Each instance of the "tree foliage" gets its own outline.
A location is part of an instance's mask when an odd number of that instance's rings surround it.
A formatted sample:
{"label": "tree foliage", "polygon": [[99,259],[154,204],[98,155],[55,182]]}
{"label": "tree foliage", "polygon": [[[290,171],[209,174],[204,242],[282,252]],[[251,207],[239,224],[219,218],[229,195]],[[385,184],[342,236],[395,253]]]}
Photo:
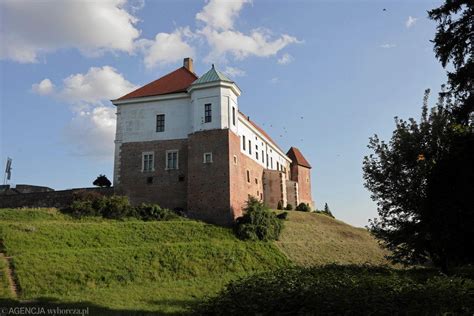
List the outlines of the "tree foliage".
{"label": "tree foliage", "polygon": [[376,135],[370,139],[369,148],[375,152],[364,158],[363,166],[365,185],[372,193],[372,197],[378,204],[379,219],[370,220],[370,228],[375,236],[381,240],[392,253],[390,258],[396,262],[411,264],[431,261],[447,272],[448,266],[472,262],[474,255],[466,253],[466,249],[473,249],[473,241],[474,226],[465,223],[474,223],[473,210],[474,200],[472,161],[474,161],[472,133],[468,127],[456,123],[451,111],[452,103],[449,94],[441,95],[436,106],[428,112],[428,103],[429,89],[425,94],[420,123],[411,118],[407,121],[395,118],[396,128],[389,142],[381,141]]}
{"label": "tree foliage", "polygon": [[260,240],[264,241],[277,240],[283,228],[283,221],[277,217],[277,215],[269,210],[262,202],[253,197],[249,197],[249,198],[244,209],[244,214],[242,217],[238,218],[235,224],[234,230],[236,234],[240,239],[249,240]]}
{"label": "tree foliage", "polygon": [[93,183],[94,186],[105,187],[110,187],[112,184],[110,180],[104,175],[100,174]]}
{"label": "tree foliage", "polygon": [[428,12],[430,18],[438,23],[435,37],[433,41],[435,54],[438,59],[445,68],[451,64],[454,71],[448,71],[448,92],[453,94],[457,101],[458,106],[453,109],[457,119],[460,122],[467,123],[471,114],[474,110],[474,38],[474,2],[471,0],[447,0],[444,4]]}

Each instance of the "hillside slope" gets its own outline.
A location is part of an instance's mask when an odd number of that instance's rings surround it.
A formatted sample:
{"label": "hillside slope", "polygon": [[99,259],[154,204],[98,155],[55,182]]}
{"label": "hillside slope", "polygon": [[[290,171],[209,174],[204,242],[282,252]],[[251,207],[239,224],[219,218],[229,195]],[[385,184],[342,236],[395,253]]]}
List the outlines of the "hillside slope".
{"label": "hillside slope", "polygon": [[289,259],[298,264],[306,266],[332,263],[349,264],[349,263],[360,264],[365,263],[377,265],[389,263],[383,256],[387,254],[385,250],[381,249],[376,240],[364,229],[360,228],[356,228],[343,222],[321,214],[290,211],[288,219],[285,223],[285,227],[279,241],[276,242],[279,249],[286,254]]}
{"label": "hillside slope", "polygon": [[[15,276],[21,289],[19,300],[31,300],[42,299],[48,302],[68,303],[74,306],[84,303],[113,311],[122,311],[126,314],[136,311],[150,311],[162,313],[180,313],[202,297],[215,293],[231,280],[257,272],[289,265],[288,259],[271,243],[241,241],[235,238],[231,230],[195,221],[185,220],[162,222],[146,222],[135,220],[120,221],[91,218],[76,220],[50,210],[0,210],[0,238],[3,243],[2,251],[13,258]],[[5,261],[0,263],[0,306],[9,295],[4,276]]]}

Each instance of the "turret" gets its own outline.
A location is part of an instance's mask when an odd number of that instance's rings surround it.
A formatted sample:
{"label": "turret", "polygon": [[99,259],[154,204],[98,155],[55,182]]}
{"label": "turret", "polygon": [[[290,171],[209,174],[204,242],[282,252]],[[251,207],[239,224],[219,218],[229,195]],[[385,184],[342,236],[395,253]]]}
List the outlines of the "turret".
{"label": "turret", "polygon": [[220,129],[229,129],[237,134],[238,118],[238,98],[241,92],[238,86],[230,79],[222,73],[216,70],[213,64],[212,68],[198,79],[188,88],[188,92],[191,96],[191,118],[192,132],[196,132],[205,130]]}

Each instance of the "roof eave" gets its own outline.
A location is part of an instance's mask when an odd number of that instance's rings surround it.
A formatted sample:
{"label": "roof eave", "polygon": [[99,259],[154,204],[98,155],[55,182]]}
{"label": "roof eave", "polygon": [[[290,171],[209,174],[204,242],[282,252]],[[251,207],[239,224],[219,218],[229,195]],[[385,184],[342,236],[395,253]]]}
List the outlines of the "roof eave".
{"label": "roof eave", "polygon": [[115,106],[119,105],[133,103],[149,102],[165,100],[174,99],[188,98],[190,97],[188,93],[186,92],[180,92],[176,93],[171,93],[158,95],[139,97],[132,98],[126,99],[120,99],[110,100]]}

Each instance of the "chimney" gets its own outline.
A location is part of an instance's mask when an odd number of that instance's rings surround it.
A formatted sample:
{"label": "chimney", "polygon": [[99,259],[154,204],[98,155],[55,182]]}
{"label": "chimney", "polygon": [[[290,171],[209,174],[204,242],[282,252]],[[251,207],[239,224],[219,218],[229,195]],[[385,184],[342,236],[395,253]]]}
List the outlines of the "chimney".
{"label": "chimney", "polygon": [[193,59],[188,57],[186,58],[184,58],[183,63],[183,67],[194,73],[193,64]]}

